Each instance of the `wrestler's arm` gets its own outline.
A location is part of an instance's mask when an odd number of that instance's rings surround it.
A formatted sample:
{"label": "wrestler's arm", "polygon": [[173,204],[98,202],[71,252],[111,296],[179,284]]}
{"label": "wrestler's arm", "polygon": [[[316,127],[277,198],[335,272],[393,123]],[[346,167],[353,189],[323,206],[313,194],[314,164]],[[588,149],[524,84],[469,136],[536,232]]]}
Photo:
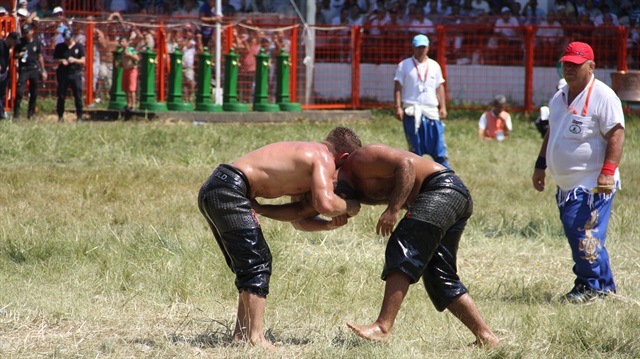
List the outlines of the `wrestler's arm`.
{"label": "wrestler's arm", "polygon": [[307,219],[318,215],[318,212],[304,196],[292,196],[291,198],[292,202],[283,204],[261,204],[254,199],[252,202],[252,206],[256,213],[268,218],[280,221],[290,222]]}
{"label": "wrestler's arm", "polygon": [[312,165],[311,203],[318,213],[327,217],[336,217],[345,213],[354,216],[359,212],[360,206],[359,202],[354,200],[346,200],[334,194],[333,177],[335,170],[335,166],[332,159],[328,159],[323,156],[316,156],[317,158]]}
{"label": "wrestler's arm", "polygon": [[349,215],[344,214],[339,216],[331,218],[331,220],[328,220],[319,216],[316,216],[297,221],[291,222],[295,229],[302,231],[310,232],[315,231],[321,231],[332,230],[344,226],[348,221]]}
{"label": "wrestler's arm", "polygon": [[406,202],[415,182],[416,172],[414,165],[410,158],[395,150],[388,150],[386,151],[381,151],[375,162],[392,170],[392,175],[394,179],[394,186],[389,198],[389,202],[387,207],[381,215],[376,227],[376,233],[385,236],[390,236],[398,219],[399,213]]}

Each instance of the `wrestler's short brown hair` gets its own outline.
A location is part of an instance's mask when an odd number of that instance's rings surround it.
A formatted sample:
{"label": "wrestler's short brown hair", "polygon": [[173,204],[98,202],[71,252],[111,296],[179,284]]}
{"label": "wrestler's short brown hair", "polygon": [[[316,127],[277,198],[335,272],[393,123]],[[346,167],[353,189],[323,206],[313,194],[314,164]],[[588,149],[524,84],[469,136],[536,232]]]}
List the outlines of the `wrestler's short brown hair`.
{"label": "wrestler's short brown hair", "polygon": [[358,135],[351,129],[347,127],[340,126],[333,129],[327,136],[325,140],[326,141],[332,144],[336,152],[340,154],[345,153],[351,153],[358,149],[358,148],[362,147],[362,143]]}

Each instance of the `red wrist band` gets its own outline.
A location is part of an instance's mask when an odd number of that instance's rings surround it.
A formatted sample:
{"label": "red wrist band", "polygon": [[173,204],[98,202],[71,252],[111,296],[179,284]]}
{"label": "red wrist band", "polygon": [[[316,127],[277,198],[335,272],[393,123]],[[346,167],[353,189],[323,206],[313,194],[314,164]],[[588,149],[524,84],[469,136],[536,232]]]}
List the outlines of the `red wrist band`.
{"label": "red wrist band", "polygon": [[604,162],[603,166],[602,167],[601,174],[609,175],[613,176],[614,175],[617,168],[617,167],[614,163],[608,162]]}

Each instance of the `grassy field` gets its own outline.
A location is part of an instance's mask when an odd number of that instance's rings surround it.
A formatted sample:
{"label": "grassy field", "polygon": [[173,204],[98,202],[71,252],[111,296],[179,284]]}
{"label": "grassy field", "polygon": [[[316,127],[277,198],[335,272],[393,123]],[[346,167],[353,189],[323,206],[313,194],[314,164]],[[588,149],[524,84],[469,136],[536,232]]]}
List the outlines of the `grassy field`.
{"label": "grassy field", "polygon": [[616,196],[607,243],[619,293],[601,302],[580,306],[558,304],[557,298],[571,289],[573,280],[571,255],[560,225],[551,182],[543,194],[532,190],[531,175],[541,140],[533,125],[516,115],[513,138],[504,143],[480,143],[476,136],[477,114],[452,113],[446,129],[451,164],[474,195],[475,209],[460,246],[459,273],[487,321],[504,344],[496,350],[466,349],[475,338],[449,313],[436,313],[421,283],[412,286],[398,318],[391,344],[371,344],[354,336],[344,322],[368,323],[377,317],[384,284],[380,279],[386,239],[375,234],[375,224],[384,207],[366,207],[345,227],[332,232],[306,233],[294,231],[289,224],[260,219],[274,258],[274,270],[265,318],[266,335],[280,347],[274,352],[229,344],[237,298],[232,276],[197,206],[197,191],[216,166],[270,142],[288,140],[320,141],[336,124],[354,127],[365,143],[380,142],[405,149],[401,125],[386,113],[376,113],[374,121],[347,123],[230,124],[197,126],[186,123],[133,122],[62,124],[47,122],[0,123],[0,357],[7,358],[249,358],[578,358],[640,358],[640,206],[638,182],[640,178],[640,118],[627,118],[625,152],[622,163],[623,189]]}

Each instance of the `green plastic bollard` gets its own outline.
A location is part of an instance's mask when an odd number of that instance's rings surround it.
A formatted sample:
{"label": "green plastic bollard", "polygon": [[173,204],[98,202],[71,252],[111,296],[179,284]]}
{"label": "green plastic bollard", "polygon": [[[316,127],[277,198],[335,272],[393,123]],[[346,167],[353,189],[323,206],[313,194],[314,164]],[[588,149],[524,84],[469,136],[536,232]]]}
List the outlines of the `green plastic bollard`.
{"label": "green plastic bollard", "polygon": [[276,103],[279,107],[281,111],[294,112],[301,112],[301,107],[299,103],[290,102],[290,97],[289,93],[290,89],[290,68],[291,64],[289,60],[289,55],[283,52],[276,56],[276,76],[277,80],[276,87]]}
{"label": "green plastic bollard", "polygon": [[[124,109],[127,105],[126,96],[122,88],[123,69],[121,66],[121,57],[123,50],[122,48],[119,48],[115,51],[113,51],[113,60],[112,83],[111,88],[109,92],[110,99],[108,109],[119,110]],[[98,76],[95,73],[94,76]]]}
{"label": "green plastic bollard", "polygon": [[139,110],[144,111],[149,111],[160,112],[167,111],[166,103],[156,101],[155,83],[156,57],[157,52],[151,51],[147,46],[147,49],[141,53],[141,89]]}
{"label": "green plastic bollard", "polygon": [[270,59],[269,55],[265,54],[264,48],[261,48],[259,54],[255,55],[256,61],[255,86],[254,93],[253,110],[261,112],[276,112],[280,110],[279,105],[268,103],[268,91]]}
{"label": "green plastic bollard", "polygon": [[167,104],[167,108],[172,111],[189,111],[193,110],[193,104],[182,102],[182,61],[183,53],[176,51],[170,54],[170,64],[169,87],[169,91]]}
{"label": "green plastic bollard", "polygon": [[237,89],[238,67],[238,61],[239,55],[234,52],[234,48],[231,48],[229,53],[225,57],[225,80],[223,92],[223,110],[231,112],[248,112],[248,107],[246,104],[238,102]]}
{"label": "green plastic bollard", "polygon": [[222,107],[213,103],[211,99],[211,80],[212,76],[211,67],[212,67],[211,54],[205,46],[204,52],[198,54],[199,59],[198,64],[197,78],[196,101],[195,110],[205,112],[218,112],[222,111]]}

